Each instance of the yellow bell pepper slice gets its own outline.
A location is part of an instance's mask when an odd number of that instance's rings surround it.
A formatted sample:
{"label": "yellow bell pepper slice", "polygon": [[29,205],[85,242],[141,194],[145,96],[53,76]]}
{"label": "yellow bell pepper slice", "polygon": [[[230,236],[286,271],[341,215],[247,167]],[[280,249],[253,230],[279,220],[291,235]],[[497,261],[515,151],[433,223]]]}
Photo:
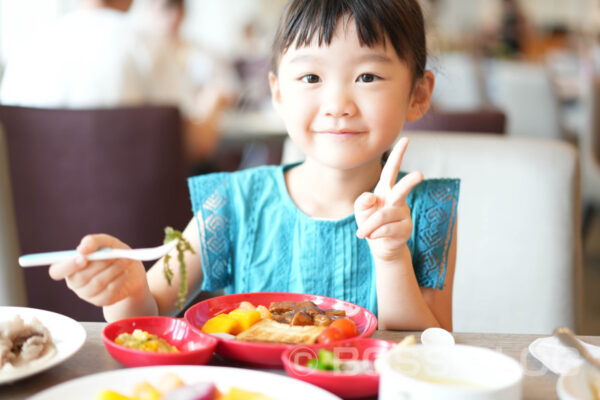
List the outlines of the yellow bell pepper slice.
{"label": "yellow bell pepper slice", "polygon": [[104,390],[97,394],[96,399],[97,400],[134,400],[133,398],[126,396],[114,391],[110,390]]}
{"label": "yellow bell pepper slice", "polygon": [[220,314],[216,316],[207,320],[201,329],[204,332],[209,334],[216,333],[228,333],[234,335],[236,335],[241,332],[241,327],[240,322],[236,319],[231,318],[228,314]]}
{"label": "yellow bell pepper slice", "polygon": [[232,387],[229,392],[225,395],[224,399],[227,400],[272,400],[272,398],[267,396],[263,394],[247,391],[236,387]]}
{"label": "yellow bell pepper slice", "polygon": [[229,316],[239,322],[242,331],[243,331],[251,327],[254,323],[258,322],[261,318],[260,312],[255,310],[241,309],[235,309],[229,313]]}
{"label": "yellow bell pepper slice", "polygon": [[135,386],[134,391],[134,398],[141,400],[160,400],[162,397],[162,393],[149,383],[147,382],[140,382]]}

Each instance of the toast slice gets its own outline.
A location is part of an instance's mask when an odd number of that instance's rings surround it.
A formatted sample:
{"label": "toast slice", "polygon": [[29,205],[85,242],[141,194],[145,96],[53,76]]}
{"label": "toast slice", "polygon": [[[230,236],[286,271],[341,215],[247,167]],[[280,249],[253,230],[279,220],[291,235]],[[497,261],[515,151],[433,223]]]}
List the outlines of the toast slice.
{"label": "toast slice", "polygon": [[236,340],[251,342],[278,343],[293,344],[310,344],[315,343],[317,338],[326,327],[309,325],[305,326],[292,326],[288,324],[277,322],[271,319],[263,319],[256,323],[246,330],[236,336]]}

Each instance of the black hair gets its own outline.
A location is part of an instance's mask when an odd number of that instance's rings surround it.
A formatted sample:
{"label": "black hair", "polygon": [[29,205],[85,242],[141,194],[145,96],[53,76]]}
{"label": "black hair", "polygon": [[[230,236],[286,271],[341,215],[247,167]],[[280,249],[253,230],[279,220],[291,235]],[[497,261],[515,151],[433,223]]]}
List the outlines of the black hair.
{"label": "black hair", "polygon": [[385,46],[388,39],[400,58],[408,63],[412,70],[414,80],[423,76],[427,59],[424,18],[418,0],[290,0],[286,6],[278,27],[273,44],[271,65],[273,73],[277,74],[280,58],[291,46],[301,47],[309,45],[317,34],[319,45],[331,43],[337,25],[342,17],[354,20],[359,41],[363,45],[371,47],[380,43]]}

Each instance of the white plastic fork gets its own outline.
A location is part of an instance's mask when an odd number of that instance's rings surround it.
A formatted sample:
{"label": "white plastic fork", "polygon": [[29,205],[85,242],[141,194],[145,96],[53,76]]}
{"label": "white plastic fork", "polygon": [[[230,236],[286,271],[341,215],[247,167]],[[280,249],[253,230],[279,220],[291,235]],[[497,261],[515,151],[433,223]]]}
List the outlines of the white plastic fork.
{"label": "white plastic fork", "polygon": [[[130,249],[121,249],[105,248],[89,254],[85,257],[92,261],[118,258],[125,258],[143,261],[148,261],[157,259],[168,253],[175,247],[177,240],[173,240],[160,246],[150,248]],[[76,250],[61,251],[40,253],[29,254],[19,257],[19,265],[22,267],[28,267],[48,265],[60,261],[71,259],[75,257],[79,254]]]}

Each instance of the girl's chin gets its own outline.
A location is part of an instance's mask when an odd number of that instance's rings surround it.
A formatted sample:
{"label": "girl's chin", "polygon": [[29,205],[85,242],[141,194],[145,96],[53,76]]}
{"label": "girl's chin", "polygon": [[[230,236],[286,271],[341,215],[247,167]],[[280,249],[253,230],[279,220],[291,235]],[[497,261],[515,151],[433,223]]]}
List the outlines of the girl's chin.
{"label": "girl's chin", "polygon": [[375,164],[379,165],[381,159],[381,155],[370,156],[364,152],[356,154],[345,152],[331,152],[328,154],[321,154],[313,158],[317,163],[333,169],[346,170],[370,166],[371,164]]}

